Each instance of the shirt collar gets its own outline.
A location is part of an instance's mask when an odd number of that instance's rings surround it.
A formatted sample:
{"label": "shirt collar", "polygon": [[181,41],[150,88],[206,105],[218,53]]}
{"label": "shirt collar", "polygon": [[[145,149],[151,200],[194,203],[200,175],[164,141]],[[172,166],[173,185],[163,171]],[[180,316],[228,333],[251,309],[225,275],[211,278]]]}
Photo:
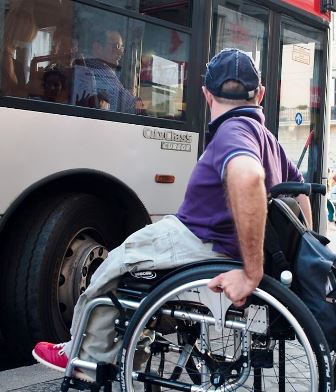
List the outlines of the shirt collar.
{"label": "shirt collar", "polygon": [[264,125],[265,119],[261,106],[241,106],[230,110],[221,115],[211,122],[208,125],[211,138],[213,137],[219,127],[222,123],[230,118],[243,116],[252,118],[259,122],[262,125]]}

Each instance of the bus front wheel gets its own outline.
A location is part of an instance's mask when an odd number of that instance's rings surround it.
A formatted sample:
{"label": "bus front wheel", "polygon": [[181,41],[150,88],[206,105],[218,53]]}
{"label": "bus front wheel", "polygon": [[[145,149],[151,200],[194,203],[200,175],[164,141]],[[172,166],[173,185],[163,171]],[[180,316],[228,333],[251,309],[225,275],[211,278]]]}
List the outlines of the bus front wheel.
{"label": "bus front wheel", "polygon": [[31,362],[31,349],[38,340],[61,342],[69,339],[69,332],[74,305],[80,293],[84,291],[90,281],[91,276],[107,255],[108,250],[119,244],[121,229],[116,218],[109,207],[101,200],[94,196],[86,194],[66,194],[50,198],[38,204],[34,204],[22,214],[12,233],[5,250],[6,268],[2,288],[2,311],[6,316],[3,320],[1,329],[10,350],[21,363]]}

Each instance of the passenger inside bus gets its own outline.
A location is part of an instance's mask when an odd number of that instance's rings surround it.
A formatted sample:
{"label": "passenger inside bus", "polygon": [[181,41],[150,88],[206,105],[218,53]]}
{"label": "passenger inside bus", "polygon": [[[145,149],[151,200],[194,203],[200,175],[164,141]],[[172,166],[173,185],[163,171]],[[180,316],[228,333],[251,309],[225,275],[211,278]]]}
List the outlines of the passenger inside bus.
{"label": "passenger inside bus", "polygon": [[2,81],[1,88],[3,93],[7,95],[19,97],[26,97],[26,81],[24,69],[24,64],[18,59],[22,56],[18,56],[19,52],[24,52],[29,44],[33,41],[37,33],[37,27],[34,18],[34,0],[22,0],[16,3],[12,3],[9,11],[6,17],[5,24],[2,71]]}
{"label": "passenger inside bus", "polygon": [[[4,47],[0,54],[1,67],[0,71],[2,95],[108,110],[114,112],[180,120],[185,116],[185,106],[189,40],[187,34],[145,22],[137,23],[130,17],[101,10],[95,12],[86,5],[68,0],[57,1],[51,0],[9,0],[4,11]],[[179,47],[171,50],[168,43],[173,39],[177,40]],[[154,36],[158,38],[157,42],[150,39]],[[157,45],[162,41],[168,45]],[[124,54],[124,43],[128,52]]]}
{"label": "passenger inside bus", "polygon": [[68,81],[66,77],[64,72],[56,66],[55,68],[51,67],[47,67],[48,69],[44,71],[42,79],[43,97],[44,100],[52,102],[64,103],[68,103],[69,97]]}
{"label": "passenger inside bus", "polygon": [[[101,29],[92,34],[91,47],[91,56],[83,60],[84,66],[75,65],[73,72],[73,99],[76,98],[74,103],[84,106],[92,106],[92,101],[96,102],[93,107],[104,109],[107,108],[112,111],[127,113],[136,113],[136,100],[133,94],[123,86],[118,76],[121,60],[124,53],[124,47],[122,38],[119,32],[111,30],[105,30]],[[78,101],[78,97],[87,97],[83,100]],[[91,105],[85,105],[85,100],[91,103]],[[99,100],[99,96],[105,98]]]}
{"label": "passenger inside bus", "polygon": [[[30,76],[27,88],[29,98],[45,100],[46,101],[61,103],[69,103],[71,90],[72,68],[75,62],[79,62],[80,56],[78,52],[78,40],[73,38],[68,30],[66,25],[62,25],[56,28],[52,38],[52,49],[50,55],[38,56],[33,57],[30,63]],[[44,67],[40,65],[46,62],[50,63]]]}

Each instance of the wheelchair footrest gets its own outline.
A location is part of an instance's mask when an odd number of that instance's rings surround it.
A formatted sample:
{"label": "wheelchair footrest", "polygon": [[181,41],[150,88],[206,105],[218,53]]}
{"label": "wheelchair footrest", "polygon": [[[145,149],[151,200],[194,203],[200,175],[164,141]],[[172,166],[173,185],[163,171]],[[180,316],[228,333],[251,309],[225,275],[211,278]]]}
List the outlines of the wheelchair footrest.
{"label": "wheelchair footrest", "polygon": [[92,383],[84,381],[71,377],[69,377],[65,376],[62,382],[60,391],[63,392],[67,392],[71,389],[73,389],[81,391],[87,391],[98,392],[100,388],[98,386],[96,383]]}
{"label": "wheelchair footrest", "polygon": [[99,392],[101,391],[106,392],[112,392],[112,382],[117,379],[118,372],[118,368],[114,365],[103,362],[98,362],[96,372],[96,381],[94,382],[84,381],[73,377],[69,377],[65,376],[62,383],[61,387],[60,392],[67,392],[71,389],[82,391]]}

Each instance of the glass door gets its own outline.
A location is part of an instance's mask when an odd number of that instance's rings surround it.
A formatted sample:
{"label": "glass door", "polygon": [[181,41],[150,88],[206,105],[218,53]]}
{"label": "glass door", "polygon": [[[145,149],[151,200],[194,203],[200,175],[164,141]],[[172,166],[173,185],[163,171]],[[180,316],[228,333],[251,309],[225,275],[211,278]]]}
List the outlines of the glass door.
{"label": "glass door", "polygon": [[[329,131],[325,122],[325,109],[326,101],[325,92],[327,79],[326,70],[326,57],[324,53],[327,48],[327,27],[304,18],[299,19],[285,15],[281,8],[271,4],[264,6],[250,0],[213,0],[213,26],[210,57],[226,47],[236,47],[247,52],[253,57],[261,71],[262,81],[266,88],[265,98],[263,103],[267,126],[275,135],[284,148],[287,154],[300,168],[307,182],[320,182],[325,179],[323,174],[326,150],[324,146],[325,133]],[[314,226],[324,231],[321,221],[323,213],[323,198],[313,197]]]}
{"label": "glass door", "polygon": [[212,51],[211,56],[220,51],[224,48],[233,47],[246,51],[253,57],[262,74],[263,80],[265,80],[266,69],[268,34],[268,26],[269,10],[249,1],[233,0],[227,1],[223,0],[219,0],[214,8],[214,18],[212,38]]}
{"label": "glass door", "polygon": [[[210,58],[225,48],[237,48],[246,52],[255,60],[257,66],[260,70],[263,84],[265,84],[267,69],[267,59],[269,10],[250,1],[234,0],[227,1],[225,0],[214,1],[213,14],[213,24],[211,38],[211,49]],[[205,134],[205,144],[207,144],[209,134]],[[209,111],[207,114],[209,119]]]}
{"label": "glass door", "polygon": [[283,19],[281,27],[280,52],[280,71],[278,83],[279,87],[278,118],[278,139],[291,159],[300,167],[306,181],[321,181],[321,161],[322,153],[320,140],[322,140],[323,129],[321,129],[321,117],[324,113],[321,109],[321,100],[325,98],[321,96],[323,80],[322,67],[323,33],[311,27],[287,19]]}

